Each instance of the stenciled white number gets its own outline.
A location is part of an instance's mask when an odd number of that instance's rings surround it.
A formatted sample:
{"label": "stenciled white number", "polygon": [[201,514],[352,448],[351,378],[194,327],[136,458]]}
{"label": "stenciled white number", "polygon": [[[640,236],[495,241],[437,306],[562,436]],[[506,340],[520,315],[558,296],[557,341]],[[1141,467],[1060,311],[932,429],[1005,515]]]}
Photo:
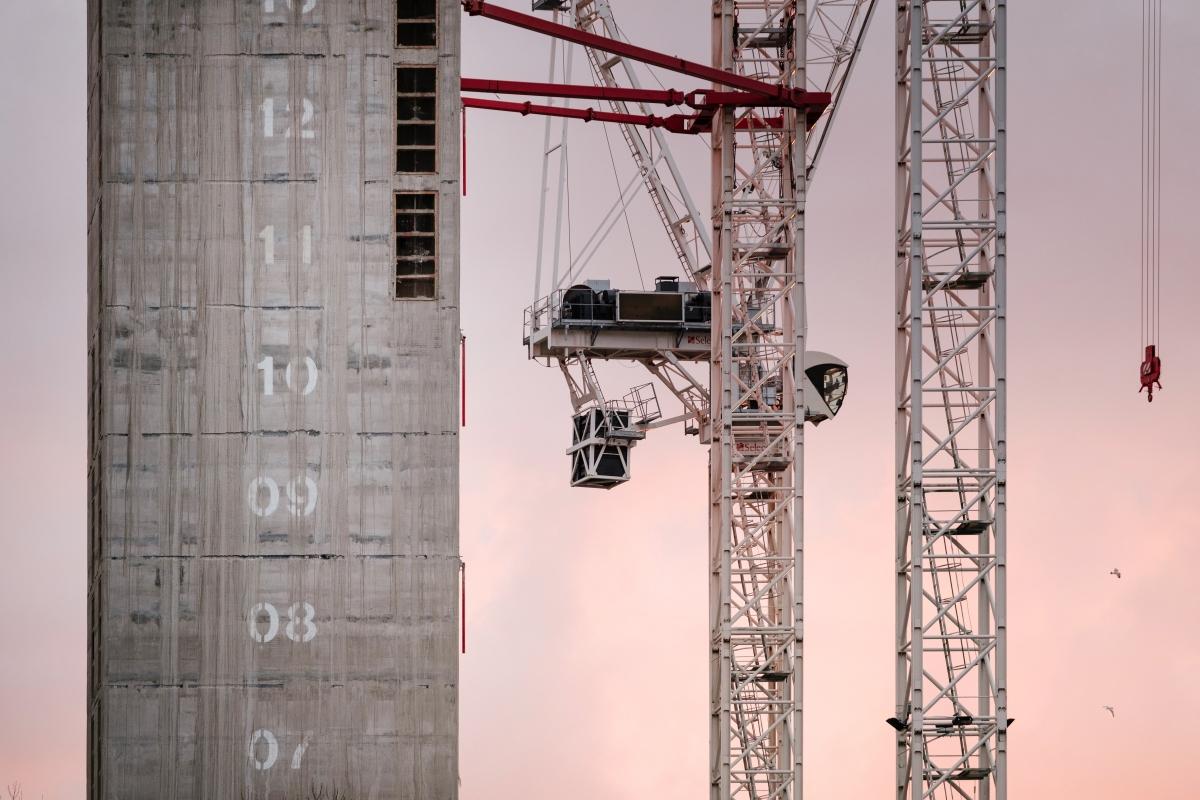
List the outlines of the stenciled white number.
{"label": "stenciled white number", "polygon": [[[259,476],[251,481],[248,492],[248,503],[253,513],[260,517],[268,517],[277,510],[279,503],[279,488],[277,482],[269,477]],[[266,490],[266,502],[262,503],[262,491]]]}
{"label": "stenciled white number", "polygon": [[[279,485],[273,478],[266,476],[258,476],[250,482],[247,495],[248,504],[252,512],[259,517],[268,517],[278,509],[280,496]],[[294,516],[310,516],[315,510],[318,497],[318,487],[316,481],[310,476],[296,477],[287,483],[286,488],[288,510]],[[267,495],[264,504],[263,492]]]}
{"label": "stenciled white number", "polygon": [[[300,137],[306,139],[315,138],[315,131],[308,127],[312,122],[315,116],[315,110],[312,101],[304,97],[302,101]],[[274,98],[265,98],[262,103],[263,121],[263,134],[265,138],[272,138],[275,134],[275,102]],[[289,138],[294,135],[290,125],[285,132],[285,137]],[[291,107],[290,103],[285,106],[285,113],[290,115]]]}
{"label": "stenciled white number", "polygon": [[[278,633],[280,621],[277,609],[272,604],[259,602],[251,608],[248,619],[250,634],[256,643],[264,643],[272,641]],[[260,616],[264,612],[267,616],[267,629],[265,633],[260,628]]]}
{"label": "stenciled white number", "polygon": [[[263,0],[264,13],[270,14],[276,12],[276,0]],[[310,13],[315,7],[318,0],[306,0],[301,8],[301,13]],[[292,4],[291,0],[281,0],[281,4],[284,10],[292,10]]]}
{"label": "stenciled white number", "polygon": [[275,246],[274,225],[266,225],[259,234],[258,238],[263,240],[264,256],[264,265],[273,265],[275,260]]}
{"label": "stenciled white number", "polygon": [[[288,614],[289,620],[285,629],[285,635],[294,642],[309,642],[316,636],[317,627],[314,621],[315,611],[312,605],[307,602],[295,603],[289,607]],[[298,625],[303,631],[297,631]]]}
{"label": "stenciled white number", "polygon": [[[256,770],[263,771],[271,769],[278,762],[279,748],[279,741],[272,731],[265,729],[257,729],[251,735],[248,747],[248,755]],[[290,762],[290,769],[300,769],[303,757],[309,745],[312,733],[306,732],[294,750]],[[265,744],[265,758],[260,758],[262,751],[259,744]]]}
{"label": "stenciled white number", "polygon": [[[293,603],[288,609],[287,614],[288,621],[284,629],[284,635],[293,642],[306,643],[314,639],[318,630],[315,620],[315,610],[312,604],[305,601]],[[278,634],[280,626],[280,618],[277,608],[271,603],[261,602],[254,605],[249,612],[248,619],[249,632],[253,640],[258,643],[268,643],[274,640]],[[263,633],[261,617],[264,613],[267,618],[267,629]]]}
{"label": "stenciled white number", "polygon": [[[259,729],[253,732],[249,741],[248,754],[257,770],[267,770],[274,766],[278,758],[278,742],[271,730]],[[266,759],[259,759],[259,742],[266,742]]]}
{"label": "stenciled white number", "polygon": [[[275,395],[274,380],[275,361],[272,356],[265,356],[255,367],[263,373],[263,396],[271,396]],[[302,361],[306,375],[303,387],[300,389],[300,393],[305,396],[312,394],[317,387],[319,376],[318,366],[313,358],[305,357]],[[289,362],[284,368],[284,382],[289,390],[296,390],[293,381],[293,365],[300,362],[299,358],[294,362]]]}
{"label": "stenciled white number", "polygon": [[[269,266],[275,264],[275,225],[267,225],[258,233],[258,238],[262,240],[264,253],[263,264]],[[301,229],[301,262],[305,265],[312,265],[312,225],[304,225]]]}

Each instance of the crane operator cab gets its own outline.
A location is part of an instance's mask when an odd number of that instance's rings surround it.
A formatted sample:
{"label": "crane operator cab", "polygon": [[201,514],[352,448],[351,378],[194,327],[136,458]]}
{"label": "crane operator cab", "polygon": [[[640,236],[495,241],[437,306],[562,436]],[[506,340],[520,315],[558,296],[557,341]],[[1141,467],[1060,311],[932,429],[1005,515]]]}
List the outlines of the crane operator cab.
{"label": "crane operator cab", "polygon": [[837,415],[843,403],[848,385],[848,365],[843,361],[827,353],[816,351],[805,352],[805,399],[806,409],[805,420],[816,425]]}
{"label": "crane operator cab", "polygon": [[[784,409],[784,394],[779,375],[763,380],[749,380],[744,374],[737,384],[757,387],[755,393],[736,398],[732,422],[734,429],[734,466],[745,466],[756,471],[775,472],[787,469],[792,463],[791,444],[780,436],[780,420],[770,416]],[[848,385],[848,367],[844,361],[825,352],[807,351],[804,358],[803,389],[805,408],[804,421],[817,425],[837,415],[843,405]]]}

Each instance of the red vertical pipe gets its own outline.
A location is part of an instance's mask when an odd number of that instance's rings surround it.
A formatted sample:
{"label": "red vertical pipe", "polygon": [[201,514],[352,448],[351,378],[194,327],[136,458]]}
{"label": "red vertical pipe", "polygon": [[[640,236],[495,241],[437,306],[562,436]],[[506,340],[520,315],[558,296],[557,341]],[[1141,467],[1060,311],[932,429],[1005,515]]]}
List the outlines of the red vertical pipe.
{"label": "red vertical pipe", "polygon": [[461,613],[460,611],[462,629],[461,636],[461,650],[464,655],[466,652],[466,637],[467,633],[466,610],[466,576],[465,561],[461,561],[460,565],[461,579],[460,583],[461,587]]}
{"label": "red vertical pipe", "polygon": [[464,105],[462,109],[462,191],[464,198],[467,194],[467,109]]}
{"label": "red vertical pipe", "polygon": [[461,406],[461,427],[466,427],[467,421],[467,359],[466,336],[461,334]]}

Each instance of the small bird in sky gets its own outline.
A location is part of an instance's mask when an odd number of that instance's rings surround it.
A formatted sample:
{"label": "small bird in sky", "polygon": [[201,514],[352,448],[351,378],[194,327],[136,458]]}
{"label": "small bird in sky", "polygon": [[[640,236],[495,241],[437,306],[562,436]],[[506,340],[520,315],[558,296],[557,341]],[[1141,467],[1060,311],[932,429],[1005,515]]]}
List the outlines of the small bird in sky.
{"label": "small bird in sky", "polygon": [[1115,720],[1115,708],[1110,705],[1104,705],[1103,708],[1110,713],[1110,714]]}
{"label": "small bird in sky", "polygon": [[1122,574],[1119,568],[1115,568],[1108,573],[1115,576],[1119,579],[1122,578]]}

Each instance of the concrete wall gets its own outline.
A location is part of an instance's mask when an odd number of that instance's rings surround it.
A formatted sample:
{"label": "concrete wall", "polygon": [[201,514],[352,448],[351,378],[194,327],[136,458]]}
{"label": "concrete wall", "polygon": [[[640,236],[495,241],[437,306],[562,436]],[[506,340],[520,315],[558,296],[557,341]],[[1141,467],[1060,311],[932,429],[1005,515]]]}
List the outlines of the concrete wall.
{"label": "concrete wall", "polygon": [[[440,799],[457,797],[458,441],[459,344],[458,279],[458,2],[439,0],[439,47],[397,49],[395,0],[89,0],[90,726],[89,797],[128,800],[331,797]],[[439,63],[439,175],[395,175],[395,63]],[[393,192],[420,189],[439,193],[437,300],[394,300]]]}

